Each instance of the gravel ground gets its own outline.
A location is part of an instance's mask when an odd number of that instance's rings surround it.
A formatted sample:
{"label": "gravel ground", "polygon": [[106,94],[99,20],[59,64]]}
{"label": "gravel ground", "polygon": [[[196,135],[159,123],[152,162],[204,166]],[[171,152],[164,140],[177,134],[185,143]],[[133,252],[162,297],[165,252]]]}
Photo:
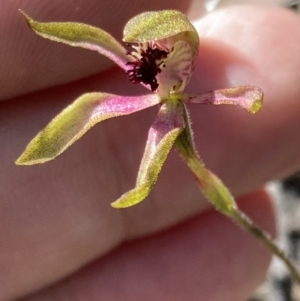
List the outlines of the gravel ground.
{"label": "gravel ground", "polygon": [[[278,242],[281,247],[285,250],[297,265],[300,271],[300,172],[283,181],[269,184],[269,190],[274,196],[278,213],[278,229],[279,233]],[[284,264],[278,258],[273,258],[266,281],[257,290],[253,297],[247,301],[300,301],[300,286],[296,284],[290,276]]]}

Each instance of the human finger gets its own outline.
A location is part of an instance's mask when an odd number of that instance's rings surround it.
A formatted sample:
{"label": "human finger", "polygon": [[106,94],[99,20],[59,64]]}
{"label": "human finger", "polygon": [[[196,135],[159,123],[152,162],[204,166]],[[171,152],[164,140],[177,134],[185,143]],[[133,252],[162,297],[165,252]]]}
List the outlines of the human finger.
{"label": "human finger", "polygon": [[[159,231],[186,219],[207,207],[191,177],[175,155],[171,155],[151,196],[140,205],[129,210],[116,212],[109,208],[109,203],[132,186],[138,165],[137,154],[142,155],[147,128],[154,116],[154,109],[123,119],[109,121],[94,129],[72,147],[65,155],[46,165],[27,168],[13,167],[13,162],[32,136],[40,129],[73,98],[87,91],[100,90],[118,93],[131,92],[132,88],[123,74],[115,70],[110,70],[102,74],[67,86],[48,90],[1,104],[1,132],[0,166],[5,173],[0,173],[1,205],[1,246],[5,246],[1,260],[5,271],[3,285],[10,279],[10,283],[19,282],[21,287],[28,286],[28,278],[19,268],[31,270],[31,278],[36,280],[39,287],[72,272],[101,254],[108,252],[124,237],[131,239]],[[299,92],[296,87],[292,91],[282,89],[291,82],[288,76],[281,85],[271,85],[274,79],[270,77],[270,81],[257,81],[261,88],[272,91],[276,105],[272,109],[271,124],[269,119],[258,119],[238,110],[222,108],[225,113],[215,115],[212,111],[221,109],[203,107],[193,114],[196,139],[200,128],[201,143],[196,142],[208,166],[226,181],[235,195],[246,193],[270,179],[297,167],[298,131],[297,103],[295,100]],[[276,41],[278,35],[300,22],[283,10],[252,9],[253,15],[262,16],[258,13],[263,11],[267,20],[275,19],[283,30],[269,33],[268,39]],[[245,78],[249,84],[258,79],[267,79],[272,65],[268,60],[276,61],[283,56],[287,56],[294,47],[279,49],[272,58],[269,53],[275,47],[271,44],[263,44],[264,59],[260,63],[269,66],[265,77],[260,75],[265,69],[262,64],[260,70]],[[200,91],[212,85],[229,84],[230,79],[226,73],[215,74],[209,67],[206,75],[212,78],[211,82],[200,81],[196,70],[197,87],[192,81],[191,86]],[[261,18],[256,28],[255,22],[247,22],[247,28],[265,37],[261,27]],[[42,263],[45,258],[51,268],[40,278]],[[224,126],[222,119],[227,122],[235,121],[230,127],[215,134],[213,126],[218,130]],[[249,156],[263,142],[264,147],[258,148],[262,153],[259,162],[256,156]],[[236,19],[236,9],[227,11],[227,21]],[[230,50],[247,46],[246,41],[237,41]],[[226,56],[217,56],[215,51],[214,59],[226,66]],[[204,37],[202,44],[204,51],[213,48]],[[257,47],[266,40],[251,40],[251,47]],[[270,134],[273,139],[270,148],[265,149]],[[253,117],[260,132],[253,132]],[[247,16],[249,8],[243,12],[239,9],[239,16]],[[246,57],[247,66],[251,66],[251,59]],[[273,101],[269,93],[265,102]],[[230,134],[236,139],[225,140]],[[286,98],[278,97],[287,91]],[[297,29],[293,37],[297,42]],[[58,235],[60,228],[64,230],[62,235]],[[232,150],[228,141],[235,144]],[[296,63],[289,66],[294,70]],[[288,74],[288,64],[284,70]],[[49,258],[49,248],[53,257]],[[287,38],[286,43],[293,43]]]}
{"label": "human finger", "polygon": [[[159,300],[186,300],[195,301],[200,299],[215,301],[220,300],[224,301],[245,300],[251,296],[254,290],[264,279],[270,260],[270,253],[262,244],[240,229],[225,217],[214,210],[210,210],[165,232],[150,237],[124,244],[107,256],[99,259],[80,271],[63,281],[22,300],[23,301],[52,301],[62,298],[66,301],[75,299],[94,300],[102,299],[107,300],[137,301],[142,299],[146,301]],[[239,200],[240,207],[265,229],[273,233],[275,224],[274,225],[273,207],[269,197],[263,190],[244,197]]]}

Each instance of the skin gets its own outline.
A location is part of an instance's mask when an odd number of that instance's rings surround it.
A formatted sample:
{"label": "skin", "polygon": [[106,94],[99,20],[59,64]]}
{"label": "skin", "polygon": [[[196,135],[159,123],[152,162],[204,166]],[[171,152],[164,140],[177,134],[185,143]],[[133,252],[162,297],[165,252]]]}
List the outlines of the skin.
{"label": "skin", "polygon": [[[264,279],[271,255],[263,245],[210,207],[199,191],[189,171],[174,151],[168,159],[157,184],[149,197],[138,206],[125,210],[112,209],[109,204],[133,186],[146,138],[147,130],[156,113],[156,107],[127,117],[107,121],[95,127],[58,159],[44,165],[17,168],[13,163],[33,136],[73,99],[86,92],[101,91],[128,95],[146,93],[144,88],[130,84],[123,72],[95,53],[45,41],[31,33],[16,10],[20,7],[37,20],[75,20],[99,26],[119,37],[123,25],[130,17],[142,11],[172,7],[183,10],[188,9],[178,1],[135,1],[126,9],[119,5],[119,1],[103,1],[103,7],[95,0],[66,1],[57,8],[54,2],[50,2],[30,1],[1,1],[0,35],[6,43],[0,49],[1,71],[0,141],[0,300],[22,299],[28,301],[51,300],[192,300],[231,301],[245,300]],[[274,235],[275,225],[272,201],[262,188],[267,181],[286,176],[300,168],[299,116],[300,102],[299,70],[300,20],[296,14],[277,7],[242,6],[227,8],[210,14],[195,22],[201,38],[201,49],[193,78],[187,90],[195,93],[244,84],[257,85],[265,91],[265,104],[262,113],[252,116],[237,107],[216,107],[196,106],[190,107],[198,150],[208,167],[221,177],[237,198],[240,207],[263,228]]]}

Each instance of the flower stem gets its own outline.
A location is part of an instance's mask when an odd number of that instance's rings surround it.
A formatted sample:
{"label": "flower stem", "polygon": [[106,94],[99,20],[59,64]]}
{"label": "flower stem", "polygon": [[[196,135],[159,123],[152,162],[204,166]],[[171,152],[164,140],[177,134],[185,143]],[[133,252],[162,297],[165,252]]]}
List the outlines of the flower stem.
{"label": "flower stem", "polygon": [[247,216],[244,213],[237,209],[233,211],[231,217],[240,227],[249,232],[263,242],[273,253],[274,254],[284,262],[299,285],[300,283],[300,275],[296,268],[294,264],[291,260],[282,249],[280,249],[272,239],[270,235],[261,229]]}
{"label": "flower stem", "polygon": [[195,176],[198,184],[202,192],[206,197],[219,211],[227,216],[242,228],[257,238],[269,248],[271,252],[281,259],[286,265],[297,282],[300,286],[300,274],[293,263],[283,250],[280,249],[272,239],[270,235],[264,231],[242,212],[239,209],[232,195],[226,187],[218,177],[206,168],[204,164],[198,155],[193,144],[192,135],[188,114],[185,107],[185,116],[186,128],[176,140],[175,145],[177,149]]}

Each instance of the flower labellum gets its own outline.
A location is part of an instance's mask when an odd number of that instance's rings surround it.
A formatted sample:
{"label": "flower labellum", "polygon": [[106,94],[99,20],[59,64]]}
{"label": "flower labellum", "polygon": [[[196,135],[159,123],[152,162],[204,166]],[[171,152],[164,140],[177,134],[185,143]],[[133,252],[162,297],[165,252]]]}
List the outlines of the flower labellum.
{"label": "flower labellum", "polygon": [[148,44],[145,51],[142,47],[140,53],[127,53],[136,59],[134,62],[128,62],[127,65],[131,65],[134,67],[126,72],[130,75],[129,76],[130,80],[134,83],[140,83],[149,84],[153,93],[158,87],[158,83],[156,77],[161,71],[161,64],[164,69],[166,66],[164,63],[163,59],[166,59],[169,53],[165,50],[161,50],[157,47],[151,48]]}
{"label": "flower labellum", "polygon": [[174,10],[168,10],[157,12],[148,12],[140,14],[129,21],[124,28],[124,36],[123,40],[130,45],[137,44],[137,46],[133,46],[134,51],[129,53],[133,58],[133,62],[127,63],[134,66],[133,69],[129,70],[130,78],[133,82],[141,82],[145,84],[150,84],[152,92],[156,91],[163,98],[167,98],[172,94],[182,93],[192,74],[194,63],[198,53],[199,43],[199,38],[195,29],[186,16],[179,12]]}
{"label": "flower labellum", "polygon": [[172,147],[175,146],[195,176],[200,189],[210,202],[223,213],[264,242],[272,251],[286,263],[300,284],[300,275],[286,256],[271,240],[267,234],[259,228],[239,210],[233,197],[219,178],[206,168],[197,153],[192,138],[192,131],[187,109],[188,104],[228,104],[239,105],[250,113],[256,113],[262,108],[263,92],[259,87],[245,86],[215,90],[199,95],[188,95],[184,91],[192,75],[199,48],[199,37],[194,27],[184,14],[175,10],[147,12],[137,15],[126,24],[124,29],[123,40],[132,50],[127,51],[116,39],[102,29],[80,23],[65,22],[43,23],[35,21],[21,11],[31,29],[37,34],[52,41],[64,43],[74,47],[80,47],[96,51],[112,60],[128,74],[129,80],[135,84],[139,83],[153,93],[137,96],[124,96],[99,92],[83,94],[52,120],[29,144],[15,163],[19,165],[29,165],[43,163],[56,158],[97,123],[113,117],[126,115],[158,105],[158,113],[149,131],[145,149],[138,173],[135,187],[123,195],[111,205],[115,208],[125,208],[138,204],[148,196],[156,182],[163,165]]}

